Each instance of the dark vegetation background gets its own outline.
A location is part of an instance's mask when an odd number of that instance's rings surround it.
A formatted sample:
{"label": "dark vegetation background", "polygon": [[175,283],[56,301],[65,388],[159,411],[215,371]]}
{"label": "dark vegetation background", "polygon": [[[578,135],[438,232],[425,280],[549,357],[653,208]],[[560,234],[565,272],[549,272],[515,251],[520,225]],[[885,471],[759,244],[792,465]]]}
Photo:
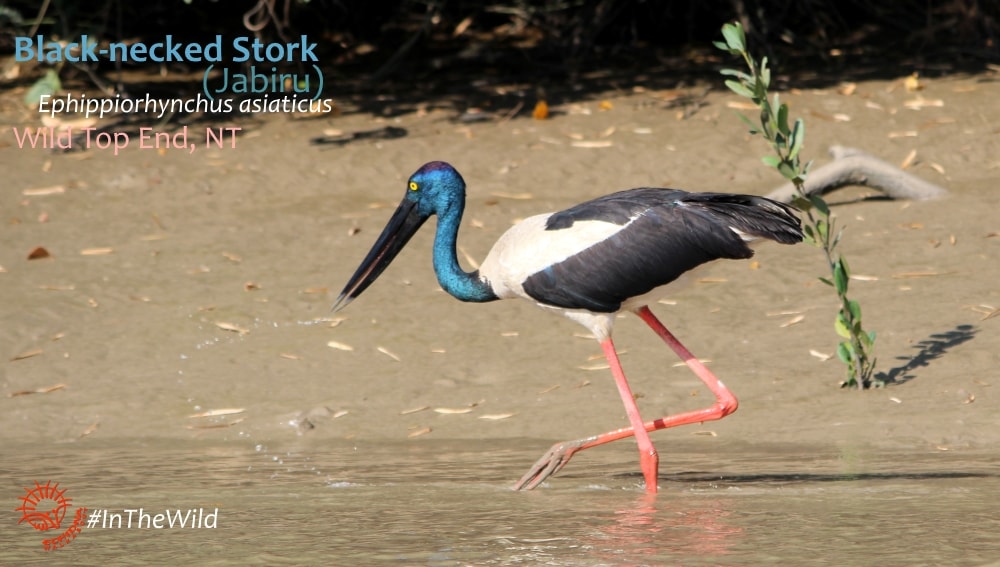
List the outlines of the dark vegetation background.
{"label": "dark vegetation background", "polygon": [[[1000,0],[904,0],[885,2],[866,0],[542,0],[500,0],[481,2],[466,0],[164,0],[137,2],[122,0],[17,0],[0,3],[0,55],[13,54],[13,37],[37,33],[70,41],[85,33],[102,41],[159,40],[168,33],[180,40],[206,42],[218,35],[255,35],[266,41],[297,41],[302,33],[319,44],[320,66],[340,91],[423,98],[460,91],[495,90],[498,84],[521,83],[521,93],[543,94],[551,100],[637,84],[663,88],[710,75],[716,85],[718,67],[734,63],[712,48],[723,22],[741,20],[755,52],[767,54],[785,75],[794,75],[797,87],[871,78],[890,78],[918,72],[923,76],[980,71],[1000,61]],[[141,72],[162,77],[199,71],[186,64],[118,65],[104,61],[98,64],[64,66],[58,70],[64,86],[81,86],[103,80],[122,91]],[[30,84],[44,73],[45,65],[37,65],[0,84]],[[178,91],[191,85],[187,77],[174,86]]]}

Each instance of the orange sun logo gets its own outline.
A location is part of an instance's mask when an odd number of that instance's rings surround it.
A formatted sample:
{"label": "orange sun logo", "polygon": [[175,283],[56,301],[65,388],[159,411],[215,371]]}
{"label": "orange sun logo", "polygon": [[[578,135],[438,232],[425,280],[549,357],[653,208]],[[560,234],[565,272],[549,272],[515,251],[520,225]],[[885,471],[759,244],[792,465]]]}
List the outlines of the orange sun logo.
{"label": "orange sun logo", "polygon": [[[22,512],[22,517],[18,520],[18,524],[26,522],[39,531],[45,531],[57,529],[61,527],[72,499],[65,496],[66,490],[60,490],[57,482],[54,486],[50,480],[43,486],[37,480],[33,489],[25,488],[26,495],[19,497],[23,504],[14,510]],[[60,548],[72,541],[81,530],[86,508],[80,508],[76,511],[74,523],[62,534],[56,538],[43,540],[43,547],[48,550]]]}

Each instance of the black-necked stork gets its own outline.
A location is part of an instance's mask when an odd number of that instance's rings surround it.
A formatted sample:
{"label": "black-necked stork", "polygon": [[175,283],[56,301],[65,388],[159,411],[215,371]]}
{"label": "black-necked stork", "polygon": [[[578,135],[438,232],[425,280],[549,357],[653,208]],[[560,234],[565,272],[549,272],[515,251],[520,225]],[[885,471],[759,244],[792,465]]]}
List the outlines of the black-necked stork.
{"label": "black-necked stork", "polygon": [[[531,489],[562,468],[575,452],[632,435],[636,437],[647,492],[657,492],[658,456],[647,432],[669,427],[721,418],[737,410],[737,398],[664,327],[646,304],[683,273],[699,265],[719,258],[744,259],[754,255],[747,243],[760,237],[791,245],[802,240],[801,223],[790,206],[761,197],[719,193],[691,193],[673,189],[637,188],[603,196],[555,213],[535,215],[514,225],[501,236],[477,271],[465,272],[459,265],[456,253],[457,234],[464,209],[466,183],[450,164],[438,161],[425,164],[409,178],[404,198],[371,249],[332,307],[336,312],[361,294],[384,270],[429,216],[438,215],[432,262],[441,288],[461,301],[480,302],[521,297],[561,313],[589,329],[602,346],[630,421],[630,427],[570,442],[555,444],[516,484],[514,489]],[[655,331],[717,397],[713,406],[643,422],[611,339],[617,312],[633,311]]]}

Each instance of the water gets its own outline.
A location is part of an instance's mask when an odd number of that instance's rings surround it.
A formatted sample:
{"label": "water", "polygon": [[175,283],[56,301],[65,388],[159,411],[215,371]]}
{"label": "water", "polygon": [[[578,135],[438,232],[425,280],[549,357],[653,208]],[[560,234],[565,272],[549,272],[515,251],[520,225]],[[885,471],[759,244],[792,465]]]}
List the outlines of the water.
{"label": "water", "polygon": [[[145,440],[132,442],[72,443],[42,447],[6,446],[0,468],[5,482],[0,564],[148,565],[193,563],[204,565],[625,565],[1000,565],[1000,516],[995,505],[1000,483],[989,454],[887,454],[873,451],[733,446],[709,455],[679,451],[662,459],[660,494],[652,498],[642,492],[634,456],[627,444],[580,454],[562,473],[534,492],[513,492],[508,487],[544,449],[536,441],[368,443],[335,442],[281,449],[246,442],[210,443]],[[17,522],[22,487],[58,481],[73,504],[61,528],[67,527],[77,506],[114,511],[142,508],[149,514],[168,509],[218,511],[216,528],[86,528],[62,550],[43,551],[41,540],[58,532],[37,532]]]}

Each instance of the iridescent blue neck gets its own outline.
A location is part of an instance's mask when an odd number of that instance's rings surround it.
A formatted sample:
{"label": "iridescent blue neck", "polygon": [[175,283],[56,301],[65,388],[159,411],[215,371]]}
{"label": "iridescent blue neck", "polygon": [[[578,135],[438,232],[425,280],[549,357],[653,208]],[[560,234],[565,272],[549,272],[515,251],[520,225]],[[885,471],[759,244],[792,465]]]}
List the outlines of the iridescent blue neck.
{"label": "iridescent blue neck", "polygon": [[455,298],[469,302],[486,302],[498,299],[487,282],[480,278],[478,271],[466,272],[460,267],[457,257],[456,248],[457,236],[464,209],[464,200],[453,202],[444,210],[437,211],[438,220],[433,249],[433,266],[441,287]]}

